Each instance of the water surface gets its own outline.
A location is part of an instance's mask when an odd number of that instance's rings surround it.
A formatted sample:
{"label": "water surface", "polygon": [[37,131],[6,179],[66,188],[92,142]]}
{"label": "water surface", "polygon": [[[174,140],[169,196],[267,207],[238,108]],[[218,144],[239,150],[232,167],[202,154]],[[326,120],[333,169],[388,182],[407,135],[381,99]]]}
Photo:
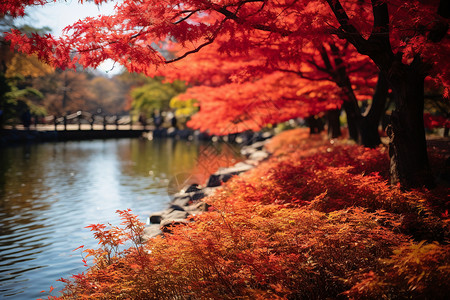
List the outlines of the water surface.
{"label": "water surface", "polygon": [[150,212],[164,209],[170,200],[170,190],[168,186],[176,176],[190,174],[198,181],[204,182],[209,174],[220,166],[231,165],[239,159],[238,151],[234,147],[227,144],[199,143],[180,141],[169,139],[151,141],[140,139],[120,139],[39,144],[0,149],[0,297],[7,299],[34,299],[47,296],[38,292],[54,287],[59,291],[63,286],[55,280],[81,272],[85,269],[81,262],[80,251],[71,252],[82,244],[93,249],[96,244],[86,226],[95,223],[107,223],[118,224],[118,217],[115,211],[129,208],[144,221]]}

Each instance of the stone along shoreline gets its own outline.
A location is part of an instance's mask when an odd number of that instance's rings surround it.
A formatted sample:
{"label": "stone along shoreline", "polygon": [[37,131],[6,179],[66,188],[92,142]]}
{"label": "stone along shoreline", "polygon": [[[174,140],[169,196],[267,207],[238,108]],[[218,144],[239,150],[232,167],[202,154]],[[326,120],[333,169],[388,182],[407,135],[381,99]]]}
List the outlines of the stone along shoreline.
{"label": "stone along shoreline", "polygon": [[182,189],[178,193],[174,194],[168,208],[162,211],[150,214],[142,237],[145,242],[159,235],[170,234],[172,226],[183,224],[190,222],[189,217],[197,215],[208,210],[209,205],[201,199],[213,195],[220,186],[234,176],[239,175],[254,168],[261,162],[267,159],[271,154],[263,147],[270,139],[273,136],[268,134],[262,136],[261,140],[251,144],[242,147],[241,152],[247,159],[232,166],[224,168],[220,168],[214,174],[210,175],[204,186],[193,184]]}

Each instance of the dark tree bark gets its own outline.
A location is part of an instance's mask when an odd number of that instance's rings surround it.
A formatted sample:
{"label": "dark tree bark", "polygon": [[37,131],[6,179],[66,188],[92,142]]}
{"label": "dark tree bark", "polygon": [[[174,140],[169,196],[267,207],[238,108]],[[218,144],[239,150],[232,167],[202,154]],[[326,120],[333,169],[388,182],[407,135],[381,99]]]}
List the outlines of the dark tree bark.
{"label": "dark tree bark", "polygon": [[310,134],[318,134],[324,130],[324,127],[323,120],[317,116],[310,116],[305,119],[306,123],[310,129]]}
{"label": "dark tree bark", "polygon": [[369,38],[364,38],[354,26],[339,0],[326,0],[341,26],[336,33],[339,37],[345,39],[354,45],[358,52],[369,56],[384,74],[393,92],[396,107],[391,117],[391,124],[387,130],[390,138],[391,176],[391,184],[399,184],[406,189],[425,186],[432,187],[434,181],[430,171],[428,159],[423,119],[424,97],[424,80],[427,68],[418,55],[410,65],[403,64],[401,59],[402,53],[393,54],[390,39],[389,16],[387,2],[376,0],[371,0],[374,20],[373,25],[373,30]]}
{"label": "dark tree bark", "polygon": [[345,112],[346,112],[348,129],[350,138],[358,143],[361,141],[360,135],[359,124],[358,124],[361,117],[361,114],[356,97],[353,90],[342,56],[338,47],[334,43],[329,43],[334,63],[334,68],[329,61],[328,54],[324,48],[321,49],[321,54],[325,62],[328,59],[328,64],[326,63],[327,68],[330,70],[330,74],[335,82],[340,88],[344,97],[343,107]]}
{"label": "dark tree bark", "polygon": [[327,114],[328,131],[328,135],[330,139],[334,139],[339,137],[342,135],[340,125],[340,118],[339,120],[340,114],[340,109],[334,109],[332,110],[328,110],[326,116]]}
{"label": "dark tree bark", "polygon": [[424,101],[424,80],[425,76],[423,72],[424,65],[420,59],[416,58],[412,64],[408,66],[398,63],[396,69],[391,69],[389,80],[393,93],[396,109],[392,112],[391,119],[391,124],[387,127],[387,132],[390,139],[389,145],[390,147],[389,151],[391,159],[391,183],[394,184],[400,183],[403,188],[412,188],[425,186],[430,188],[434,186],[434,182],[429,165],[423,117]]}
{"label": "dark tree bark", "polygon": [[344,95],[344,100],[343,107],[346,113],[349,135],[352,140],[367,147],[374,148],[381,144],[378,128],[384,109],[388,93],[388,83],[384,76],[379,72],[379,76],[371,107],[367,111],[367,113],[363,116],[353,89],[351,83],[349,76],[337,47],[331,44],[330,46],[333,54],[336,69],[334,73],[334,77],[337,84],[341,89]]}
{"label": "dark tree bark", "polygon": [[340,88],[344,97],[343,107],[347,117],[347,125],[350,138],[358,143],[371,148],[378,146],[381,142],[378,131],[378,127],[387,97],[388,90],[388,86],[387,82],[383,76],[379,74],[379,81],[373,99],[371,107],[367,111],[366,115],[362,116],[358,101],[356,97],[345,65],[339,48],[332,43],[330,43],[331,54],[333,59],[334,65],[332,65],[329,55],[324,47],[320,48],[320,52],[326,68],[333,80]]}
{"label": "dark tree bark", "polygon": [[359,144],[361,141],[361,139],[359,127],[361,116],[358,112],[359,108],[353,101],[344,101],[342,106],[346,114],[347,120],[347,126],[350,138]]}
{"label": "dark tree bark", "polygon": [[368,109],[366,114],[362,117],[360,122],[361,138],[361,142],[365,147],[374,148],[381,144],[381,140],[379,134],[378,128],[380,124],[381,119],[383,115],[388,95],[389,86],[387,81],[385,77],[382,73],[379,73],[378,80],[371,106]]}

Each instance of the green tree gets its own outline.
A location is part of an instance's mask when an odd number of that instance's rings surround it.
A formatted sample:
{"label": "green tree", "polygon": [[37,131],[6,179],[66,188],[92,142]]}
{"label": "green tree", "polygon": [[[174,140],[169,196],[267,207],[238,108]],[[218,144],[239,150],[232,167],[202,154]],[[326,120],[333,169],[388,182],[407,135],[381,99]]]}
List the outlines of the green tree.
{"label": "green tree", "polygon": [[196,113],[199,109],[199,105],[197,100],[193,99],[183,100],[179,99],[176,95],[176,97],[173,97],[170,101],[170,108],[175,109],[176,109],[175,114],[179,117],[189,117]]}
{"label": "green tree", "polygon": [[20,118],[23,114],[28,113],[31,115],[39,116],[43,116],[47,113],[44,107],[34,102],[33,99],[42,99],[43,95],[37,90],[31,87],[21,87],[19,83],[22,79],[20,77],[12,78],[8,78],[1,74],[0,75],[0,129],[8,122],[17,123],[17,118]]}
{"label": "green tree", "polygon": [[0,129],[9,121],[17,122],[17,118],[26,112],[37,116],[41,116],[45,115],[46,111],[42,104],[43,94],[37,89],[32,86],[32,79],[52,72],[53,68],[42,62],[34,55],[28,56],[11,50],[9,42],[5,41],[4,36],[1,32],[7,31],[12,28],[19,29],[26,34],[37,33],[42,34],[49,31],[48,27],[38,29],[28,25],[16,26],[14,20],[11,16],[1,15],[0,18]]}
{"label": "green tree", "polygon": [[136,114],[142,114],[148,117],[156,110],[161,111],[170,109],[170,100],[177,95],[185,91],[186,87],[185,83],[181,81],[176,81],[169,83],[165,83],[161,77],[157,77],[153,78],[148,78],[146,83],[131,90],[131,96],[133,100],[132,105],[133,112]]}

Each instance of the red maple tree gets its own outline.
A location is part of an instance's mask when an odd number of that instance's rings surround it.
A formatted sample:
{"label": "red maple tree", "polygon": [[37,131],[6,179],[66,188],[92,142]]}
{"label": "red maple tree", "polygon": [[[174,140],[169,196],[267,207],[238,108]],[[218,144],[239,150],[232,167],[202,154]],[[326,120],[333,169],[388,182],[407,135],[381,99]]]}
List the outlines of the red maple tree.
{"label": "red maple tree", "polygon": [[[447,33],[449,25],[448,5],[446,1],[364,0],[359,1],[329,0],[300,1],[290,0],[271,1],[265,0],[238,0],[216,1],[193,0],[187,1],[158,1],[154,0],[136,1],[126,0],[117,6],[117,13],[112,16],[103,16],[82,20],[67,28],[67,35],[59,39],[49,35],[29,37],[14,31],[7,37],[20,51],[37,54],[41,59],[60,67],[71,67],[76,62],[86,66],[97,66],[106,59],[111,58],[133,71],[152,74],[155,67],[178,61],[202,50],[214,43],[220,53],[229,54],[235,53],[248,54],[255,48],[268,50],[262,53],[269,67],[284,65],[300,66],[305,44],[313,41],[317,46],[325,42],[334,55],[329,39],[336,37],[350,43],[359,53],[368,56],[381,72],[392,90],[396,106],[388,132],[391,140],[391,168],[393,183],[399,182],[406,187],[433,185],[428,162],[423,120],[424,80],[429,75],[438,84],[444,86],[447,97],[450,84],[448,53],[450,44]],[[29,1],[7,1],[0,8],[2,13],[17,15],[22,7],[41,2]],[[168,42],[176,42],[185,50],[175,58],[164,57],[158,50]],[[349,89],[345,80],[340,82],[341,88]],[[334,56],[334,63],[339,67],[338,55]],[[343,69],[338,67],[336,75],[342,74]]]}
{"label": "red maple tree", "polygon": [[[247,54],[243,55],[239,53],[227,54],[221,54],[216,47],[210,45],[200,52],[195,54],[164,69],[164,75],[169,79],[181,78],[195,85],[182,97],[197,99],[200,103],[200,112],[194,116],[190,123],[191,127],[207,130],[214,134],[225,134],[239,132],[246,129],[258,130],[265,125],[281,122],[297,117],[305,117],[324,111],[340,108],[345,95],[344,89],[339,86],[334,76],[335,65],[328,61],[324,63],[312,46],[304,50],[303,61],[297,65],[290,65],[286,63],[268,64],[267,57],[262,54],[269,49],[259,49],[255,48]],[[360,69],[362,56],[358,56],[351,59],[354,63],[349,73],[356,88],[356,94],[351,86],[350,92],[354,100],[358,99],[363,100],[370,98],[373,92],[375,69],[371,68]],[[328,59],[326,47],[321,47]],[[361,71],[365,72],[363,77]]]}
{"label": "red maple tree", "polygon": [[[342,101],[347,114],[351,137],[355,140],[359,140],[367,146],[372,147],[379,145],[378,124],[383,109],[379,109],[377,118],[371,119],[372,130],[364,130],[361,125],[370,117],[362,117],[357,100],[366,100],[372,97],[378,71],[373,63],[365,56],[359,55],[348,43],[330,40],[319,44],[309,43],[304,45],[302,51],[295,62],[269,59],[265,53],[281,53],[283,48],[278,45],[264,45],[264,47],[254,47],[247,53],[221,53],[215,45],[209,45],[201,51],[164,69],[164,75],[169,79],[183,79],[196,86],[188,91],[184,98],[193,97],[200,101],[201,109],[190,124],[191,126],[217,134],[233,133],[245,128],[245,123],[240,126],[232,126],[249,120],[241,114],[258,111],[261,116],[257,117],[260,122],[256,128],[260,129],[264,125],[281,122],[296,117],[306,117],[326,110],[330,113],[341,106]],[[384,102],[374,102],[368,116],[378,108],[384,106]],[[229,110],[223,105],[236,108]],[[288,107],[289,113],[284,111],[284,107]]]}

